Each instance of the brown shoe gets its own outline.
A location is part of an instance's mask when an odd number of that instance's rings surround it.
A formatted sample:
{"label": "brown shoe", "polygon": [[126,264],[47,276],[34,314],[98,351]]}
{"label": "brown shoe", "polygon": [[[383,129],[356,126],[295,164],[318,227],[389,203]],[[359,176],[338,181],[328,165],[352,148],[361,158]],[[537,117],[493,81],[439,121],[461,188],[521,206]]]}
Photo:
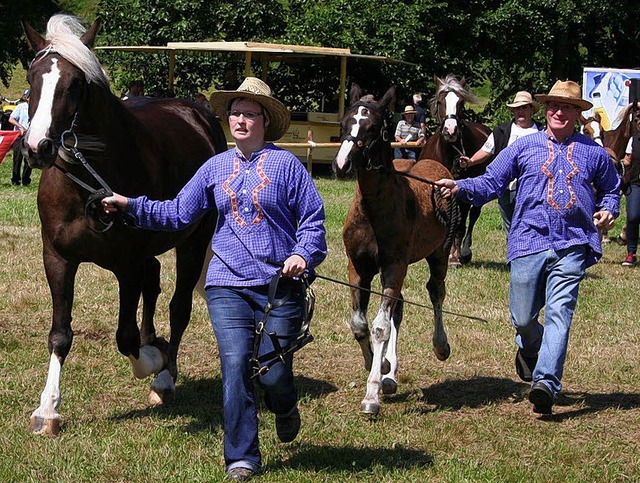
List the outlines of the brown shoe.
{"label": "brown shoe", "polygon": [[248,468],[242,467],[234,467],[226,472],[227,478],[231,480],[238,481],[246,481],[252,478],[254,471]]}

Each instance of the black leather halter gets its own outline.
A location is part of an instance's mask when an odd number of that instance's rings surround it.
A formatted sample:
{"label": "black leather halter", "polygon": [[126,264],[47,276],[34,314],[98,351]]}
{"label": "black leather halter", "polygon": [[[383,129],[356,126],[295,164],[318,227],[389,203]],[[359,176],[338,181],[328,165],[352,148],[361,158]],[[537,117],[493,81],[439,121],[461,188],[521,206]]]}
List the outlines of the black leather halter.
{"label": "black leather halter", "polygon": [[386,144],[390,146],[390,142],[388,130],[387,116],[386,112],[381,109],[376,105],[368,102],[359,101],[353,104],[351,108],[363,107],[376,113],[382,118],[382,125],[378,133],[367,142],[365,143],[359,135],[355,137],[350,134],[343,135],[342,141],[352,141],[362,152],[363,156],[367,159],[369,163],[367,167],[368,170],[379,169],[383,166],[372,166],[370,153],[381,149]]}

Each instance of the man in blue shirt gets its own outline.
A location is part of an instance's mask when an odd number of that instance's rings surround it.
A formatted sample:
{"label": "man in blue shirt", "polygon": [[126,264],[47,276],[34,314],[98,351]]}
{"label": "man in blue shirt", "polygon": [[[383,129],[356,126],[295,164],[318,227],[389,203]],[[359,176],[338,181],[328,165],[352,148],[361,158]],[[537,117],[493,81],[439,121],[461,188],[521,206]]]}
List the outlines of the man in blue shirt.
{"label": "man in blue shirt", "polygon": [[[22,139],[29,127],[30,122],[28,108],[29,110],[30,89],[24,90],[23,98],[24,102],[17,105],[10,116],[9,121],[14,127],[14,131],[20,131],[20,136],[14,141],[13,148],[13,158],[12,185],[18,186],[22,183],[25,187],[31,183],[31,175],[32,169],[24,158],[21,149]],[[21,175],[21,166],[23,166]]]}
{"label": "man in blue shirt", "polygon": [[[535,97],[545,106],[547,126],[545,130],[520,138],[502,151],[488,167],[485,176],[457,181],[444,179],[437,182],[445,195],[454,194],[479,206],[503,194],[511,180],[517,177],[519,184],[510,235],[507,242],[507,259],[511,271],[510,294],[511,321],[516,330],[516,370],[521,380],[533,382],[529,396],[535,413],[550,414],[555,399],[560,390],[570,328],[577,301],[579,286],[588,267],[596,263],[602,255],[598,228],[611,229],[619,212],[619,196],[620,179],[603,148],[574,129],[582,111],[591,108],[591,103],[582,99],[580,85],[571,81],[557,81],[547,96],[540,94]],[[545,309],[543,326],[538,320],[541,308]]]}

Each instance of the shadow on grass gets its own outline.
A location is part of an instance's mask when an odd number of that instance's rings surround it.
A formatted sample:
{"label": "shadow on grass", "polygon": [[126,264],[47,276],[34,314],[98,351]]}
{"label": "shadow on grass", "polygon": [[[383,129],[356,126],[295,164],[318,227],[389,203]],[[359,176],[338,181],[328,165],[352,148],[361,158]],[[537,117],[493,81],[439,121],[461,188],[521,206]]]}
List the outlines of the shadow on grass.
{"label": "shadow on grass", "polygon": [[[585,415],[602,411],[609,409],[628,410],[636,409],[640,408],[640,393],[600,393],[572,392],[561,392],[555,404],[555,409],[564,408],[557,412],[554,409],[554,414],[540,417],[545,421],[560,422],[565,420],[577,418]],[[570,409],[567,407],[575,407],[575,409]]]}
{"label": "shadow on grass", "polygon": [[[180,375],[173,404],[157,407],[152,406],[141,409],[136,409],[113,415],[112,420],[125,420],[152,417],[164,419],[170,419],[178,417],[188,417],[193,420],[185,427],[183,431],[196,433],[203,431],[209,431],[217,427],[222,427],[222,382],[220,377],[193,379]],[[319,398],[338,390],[335,386],[324,381],[301,376],[295,376],[295,383],[299,393],[299,399],[306,398]],[[262,391],[258,388],[256,393],[259,404],[259,412],[267,412],[264,405]]]}
{"label": "shadow on grass", "polygon": [[292,456],[285,460],[276,461],[269,465],[269,470],[274,471],[280,469],[321,472],[325,475],[348,472],[353,473],[364,471],[377,466],[394,470],[432,467],[434,460],[433,456],[421,451],[400,446],[392,448],[357,448],[350,446],[332,446],[301,444]]}

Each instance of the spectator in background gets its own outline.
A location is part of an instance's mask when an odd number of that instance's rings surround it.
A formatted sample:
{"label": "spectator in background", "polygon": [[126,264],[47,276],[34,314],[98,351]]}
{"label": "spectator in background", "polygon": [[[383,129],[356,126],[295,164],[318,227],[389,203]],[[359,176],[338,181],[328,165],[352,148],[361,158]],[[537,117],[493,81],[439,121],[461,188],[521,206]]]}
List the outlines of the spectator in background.
{"label": "spectator in background", "polygon": [[[395,140],[403,144],[410,142],[416,142],[418,146],[424,145],[425,137],[416,118],[417,111],[410,105],[407,105],[402,113],[404,119],[400,120],[396,126],[395,135]],[[396,147],[394,151],[394,157],[397,159],[411,159],[416,161],[420,151],[420,148],[400,147]]]}
{"label": "spectator in background", "polygon": [[211,106],[206,97],[203,93],[198,93],[195,98],[195,103],[204,106],[206,109],[211,110]]}
{"label": "spectator in background", "polygon": [[626,236],[627,256],[621,265],[633,267],[637,264],[637,250],[640,228],[640,135],[634,134],[629,140],[627,145],[623,162],[625,169],[625,187],[624,192],[627,200],[626,207],[627,218],[626,221]]}
{"label": "spectator in background", "polygon": [[137,97],[144,96],[144,82],[140,80],[130,81],[128,91],[123,98],[124,101],[132,97]]}
{"label": "spectator in background", "polygon": [[416,119],[420,126],[422,132],[426,139],[427,132],[426,127],[426,110],[421,107],[422,97],[421,93],[415,93],[413,96],[413,102],[412,107],[417,111],[416,115]]}
{"label": "spectator in background", "polygon": [[[24,158],[21,150],[22,144],[22,139],[29,127],[30,122],[29,115],[29,109],[30,89],[24,90],[23,99],[25,102],[19,103],[10,115],[9,122],[14,126],[14,130],[20,131],[20,135],[14,142],[12,147],[13,151],[13,158],[12,185],[18,186],[22,183],[23,186],[28,186],[31,181],[31,174],[32,170],[28,163]],[[22,175],[21,172],[21,165],[22,167]]]}
{"label": "spectator in background", "polygon": [[[521,91],[516,94],[512,103],[507,103],[506,106],[512,111],[514,116],[513,120],[499,126],[491,133],[482,147],[470,157],[460,156],[460,167],[465,168],[482,163],[493,157],[520,137],[538,132],[540,128],[533,120],[532,115],[538,111],[539,105],[527,91]],[[508,237],[515,206],[517,179],[514,179],[498,200],[498,204],[502,216],[503,226]]]}

